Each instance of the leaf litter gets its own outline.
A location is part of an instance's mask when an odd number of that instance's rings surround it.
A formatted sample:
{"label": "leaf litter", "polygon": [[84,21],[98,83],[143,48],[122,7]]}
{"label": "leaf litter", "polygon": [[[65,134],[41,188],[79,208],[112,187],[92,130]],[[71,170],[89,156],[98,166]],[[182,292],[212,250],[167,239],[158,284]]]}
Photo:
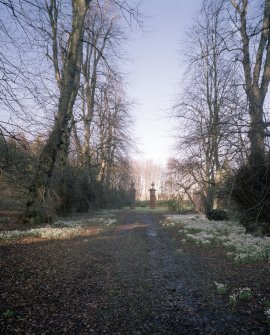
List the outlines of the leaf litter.
{"label": "leaf litter", "polygon": [[[253,264],[235,264],[226,258],[225,251],[221,245],[210,248],[203,248],[188,241],[182,242],[178,227],[174,226],[165,229],[161,224],[161,214],[129,211],[119,211],[109,215],[111,221],[93,220],[88,224],[80,224],[82,231],[78,234],[60,239],[32,237],[28,239],[2,240],[0,246],[1,253],[0,312],[1,334],[96,334],[123,335],[214,334],[268,334],[269,330],[265,311],[266,302],[270,301],[269,268],[265,262]],[[248,300],[240,300],[233,309],[230,303],[230,296],[247,287],[251,289],[252,297]],[[226,293],[219,295],[214,282],[226,285]]]}

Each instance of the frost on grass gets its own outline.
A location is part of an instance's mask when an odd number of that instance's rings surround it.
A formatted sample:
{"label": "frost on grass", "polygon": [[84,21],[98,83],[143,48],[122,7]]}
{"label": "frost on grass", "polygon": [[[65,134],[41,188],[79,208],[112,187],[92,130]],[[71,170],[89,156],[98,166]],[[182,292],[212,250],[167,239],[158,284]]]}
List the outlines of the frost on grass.
{"label": "frost on grass", "polygon": [[23,231],[18,230],[10,231],[6,231],[0,232],[0,239],[4,240],[17,239],[29,237],[41,238],[48,239],[64,239],[73,237],[79,235],[90,226],[96,226],[103,227],[110,226],[116,223],[118,221],[112,217],[113,213],[108,215],[109,214],[105,212],[100,215],[90,218],[86,218],[79,220],[59,220],[52,224],[45,227],[40,228],[36,228]]}
{"label": "frost on grass", "polygon": [[252,262],[262,260],[270,260],[270,237],[257,237],[250,234],[247,234],[245,228],[236,222],[230,221],[210,221],[203,216],[199,215],[173,215],[167,216],[163,225],[164,227],[175,226],[179,227],[179,233],[183,235],[185,240],[190,241],[197,244],[197,245],[208,246],[215,244],[220,244],[224,246],[227,252],[227,256],[238,262]]}

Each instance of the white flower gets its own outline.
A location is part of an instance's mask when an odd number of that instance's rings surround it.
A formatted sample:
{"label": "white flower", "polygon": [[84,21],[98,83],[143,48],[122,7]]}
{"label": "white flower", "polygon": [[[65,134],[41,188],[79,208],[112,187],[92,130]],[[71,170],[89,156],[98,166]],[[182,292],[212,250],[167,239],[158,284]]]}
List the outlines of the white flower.
{"label": "white flower", "polygon": [[82,229],[79,225],[75,228],[67,228],[69,227],[57,228],[52,227],[48,226],[50,227],[32,229],[24,231],[7,231],[0,234],[0,238],[3,239],[10,239],[27,237],[31,237],[46,238],[51,239],[66,238],[77,235],[81,232]]}
{"label": "white flower", "polygon": [[171,225],[172,221],[180,228],[179,233],[185,236],[186,239],[200,245],[209,245],[212,243],[219,243],[224,246],[227,251],[227,255],[234,259],[234,261],[242,263],[243,262],[250,262],[262,260],[270,260],[270,237],[256,237],[250,234],[246,234],[245,228],[238,223],[233,221],[221,222],[209,221],[204,216],[196,215],[172,215],[168,217]]}
{"label": "white flower", "polygon": [[265,309],[264,314],[268,317],[266,318],[270,318],[270,308],[266,310]]}
{"label": "white flower", "polygon": [[117,220],[115,219],[107,219],[107,221],[106,225],[111,225],[117,222]]}
{"label": "white flower", "polygon": [[223,288],[227,287],[226,286],[225,284],[214,282],[216,286],[218,289]]}
{"label": "white flower", "polygon": [[233,294],[229,296],[230,300],[235,301],[237,300],[237,295],[235,294]]}

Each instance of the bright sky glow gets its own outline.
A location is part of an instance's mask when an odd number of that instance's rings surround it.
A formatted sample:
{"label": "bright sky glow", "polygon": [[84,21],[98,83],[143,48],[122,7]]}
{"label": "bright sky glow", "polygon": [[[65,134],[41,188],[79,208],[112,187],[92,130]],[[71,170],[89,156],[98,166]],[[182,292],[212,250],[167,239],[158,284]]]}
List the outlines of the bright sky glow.
{"label": "bright sky glow", "polygon": [[172,0],[168,1],[160,0],[143,0],[141,4],[141,11],[146,17],[144,21],[144,32],[136,30],[131,35],[129,46],[126,48],[130,61],[129,68],[130,74],[129,83],[129,95],[137,104],[134,108],[136,142],[141,154],[133,156],[137,160],[146,160],[151,159],[158,162],[165,163],[168,157],[173,157],[173,130],[174,123],[167,115],[170,108],[175,100],[177,90],[183,69],[181,62],[180,52],[184,38],[184,31],[191,23],[195,12],[198,8],[200,0]]}

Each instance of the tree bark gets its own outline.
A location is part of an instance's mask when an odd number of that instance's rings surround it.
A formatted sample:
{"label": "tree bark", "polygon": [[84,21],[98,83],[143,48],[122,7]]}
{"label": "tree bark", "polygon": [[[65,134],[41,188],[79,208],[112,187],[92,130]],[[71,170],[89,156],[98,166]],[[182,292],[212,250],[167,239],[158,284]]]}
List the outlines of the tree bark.
{"label": "tree bark", "polygon": [[250,50],[251,38],[248,34],[247,22],[248,20],[247,15],[249,0],[242,0],[239,3],[234,0],[230,0],[239,16],[241,24],[239,28],[241,36],[243,60],[242,61],[244,71],[246,92],[247,97],[249,104],[249,109],[250,123],[248,136],[250,141],[250,163],[256,165],[264,161],[265,153],[265,130],[266,126],[264,120],[264,112],[263,110],[266,93],[267,93],[270,80],[270,0],[265,0],[262,21],[262,25],[260,30],[257,50],[254,50],[255,54],[254,65],[252,65],[252,58]]}
{"label": "tree bark", "polygon": [[32,183],[29,189],[29,193],[26,208],[25,219],[38,223],[46,220],[46,215],[43,204],[46,194],[46,190],[49,180],[52,175],[56,159],[61,150],[63,159],[66,159],[69,143],[70,132],[69,125],[72,115],[73,108],[79,87],[82,59],[82,49],[85,17],[90,1],[88,0],[73,0],[72,5],[72,28],[68,44],[69,48],[63,66],[62,77],[59,85],[60,93],[57,112],[53,128],[39,158],[35,175]]}

